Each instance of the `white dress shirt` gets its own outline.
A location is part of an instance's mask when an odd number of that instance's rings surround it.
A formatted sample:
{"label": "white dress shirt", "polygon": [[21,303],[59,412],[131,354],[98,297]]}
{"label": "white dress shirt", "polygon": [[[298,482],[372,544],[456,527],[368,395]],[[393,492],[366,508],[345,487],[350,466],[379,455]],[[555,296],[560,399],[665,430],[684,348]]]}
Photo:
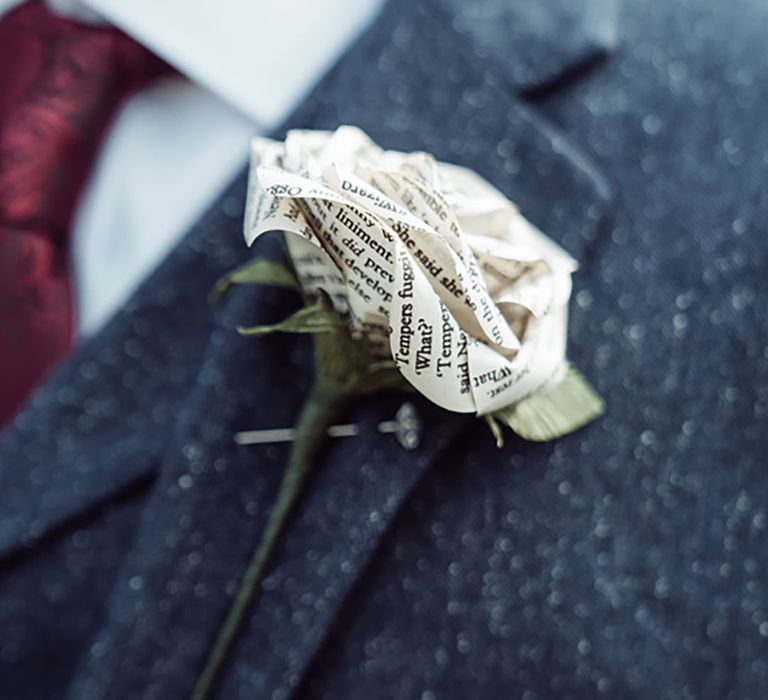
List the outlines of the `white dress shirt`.
{"label": "white dress shirt", "polygon": [[[117,25],[173,65],[184,77],[168,78],[134,96],[122,109],[109,133],[77,209],[72,234],[72,259],[80,335],[95,332],[115,313],[145,277],[201,215],[246,161],[250,137],[276,127],[373,19],[384,0],[287,0],[255,2],[251,0],[130,0],[50,0],[54,10],[85,21],[107,21]],[[0,15],[19,1],[0,0]]]}

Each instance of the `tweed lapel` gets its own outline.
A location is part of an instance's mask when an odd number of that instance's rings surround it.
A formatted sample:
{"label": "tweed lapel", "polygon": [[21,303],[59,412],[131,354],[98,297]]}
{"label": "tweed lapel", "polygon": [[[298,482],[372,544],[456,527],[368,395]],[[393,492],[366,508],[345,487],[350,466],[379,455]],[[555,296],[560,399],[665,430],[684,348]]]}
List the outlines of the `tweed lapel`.
{"label": "tweed lapel", "polygon": [[[109,697],[178,698],[188,696],[226,613],[237,582],[264,525],[287,453],[284,447],[235,447],[230,436],[240,429],[291,425],[309,380],[307,344],[291,335],[247,340],[234,334],[234,325],[270,322],[287,314],[297,301],[291,293],[260,289],[239,289],[232,295],[210,339],[193,396],[169,440],[159,480],[110,603],[107,621],[70,692],[72,700]],[[597,168],[552,127],[545,124],[514,97],[514,85],[502,65],[481,59],[471,41],[455,35],[452,15],[431,2],[411,3],[392,2],[376,25],[320,85],[284,128],[333,128],[340,123],[356,123],[385,147],[429,150],[439,158],[474,168],[516,201],[526,215],[580,258],[587,254],[610,198],[610,187]],[[472,418],[447,414],[422,400],[414,399],[423,424],[419,449],[407,452],[390,436],[377,435],[376,423],[391,418],[405,397],[391,396],[362,401],[348,418],[361,424],[361,437],[330,444],[274,555],[260,593],[231,658],[219,696],[287,697],[300,681],[345,598],[413,488]],[[276,255],[269,242],[263,242],[256,253]]]}
{"label": "tweed lapel", "polygon": [[457,32],[467,37],[474,51],[506,73],[520,91],[526,93],[549,89],[566,81],[606,56],[617,43],[616,20],[617,0],[548,0],[542,3],[533,3],[528,0],[445,0],[444,4],[453,11],[452,25]]}
{"label": "tweed lapel", "polygon": [[30,549],[42,538],[58,533],[67,523],[155,476],[168,434],[177,419],[181,399],[194,381],[213,327],[213,310],[205,302],[205,292],[223,272],[243,259],[242,245],[236,240],[227,240],[239,227],[239,212],[226,203],[241,200],[246,186],[241,181],[224,193],[221,205],[204,216],[199,225],[147,281],[122,311],[95,337],[83,344],[55,373],[0,436],[0,560],[21,548]]}

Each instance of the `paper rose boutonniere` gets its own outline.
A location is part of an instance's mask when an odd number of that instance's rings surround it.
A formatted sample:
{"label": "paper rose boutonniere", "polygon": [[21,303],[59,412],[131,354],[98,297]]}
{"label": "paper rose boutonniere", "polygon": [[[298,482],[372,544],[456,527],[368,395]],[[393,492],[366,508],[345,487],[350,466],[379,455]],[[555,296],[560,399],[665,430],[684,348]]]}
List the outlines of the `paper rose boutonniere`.
{"label": "paper rose boutonniere", "polygon": [[330,424],[352,398],[387,388],[411,388],[448,411],[476,414],[488,421],[500,446],[504,424],[526,439],[549,440],[576,429],[602,413],[602,401],[566,360],[567,309],[576,261],[525,219],[510,201],[478,175],[464,168],[439,162],[424,152],[404,153],[382,150],[357,128],[343,127],[334,132],[292,131],[283,143],[255,138],[244,229],[247,244],[269,231],[285,231],[292,271],[266,260],[254,260],[223,278],[213,292],[217,295],[236,283],[264,283],[295,286],[305,298],[304,308],[274,326],[240,329],[243,334],[259,335],[277,331],[315,334],[316,382],[298,422],[282,489],[230,617],[198,687],[202,698],[251,596],[275,540]]}

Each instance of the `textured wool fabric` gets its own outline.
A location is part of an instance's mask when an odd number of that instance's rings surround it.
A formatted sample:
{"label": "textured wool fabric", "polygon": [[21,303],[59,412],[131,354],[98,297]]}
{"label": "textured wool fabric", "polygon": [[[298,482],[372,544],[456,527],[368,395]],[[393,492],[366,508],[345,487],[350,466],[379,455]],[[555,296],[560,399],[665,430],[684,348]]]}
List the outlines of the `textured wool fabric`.
{"label": "textured wool fabric", "polygon": [[[217,691],[218,698],[484,698],[515,697],[760,698],[768,678],[768,602],[765,589],[766,492],[764,423],[766,372],[765,249],[757,228],[768,207],[761,190],[767,153],[756,132],[763,57],[757,38],[768,13],[756,3],[680,3],[672,7],[627,3],[617,16],[618,47],[598,63],[617,36],[596,22],[582,25],[583,41],[560,42],[558,16],[518,26],[541,56],[553,49],[560,68],[533,86],[512,78],[510,65],[491,56],[492,36],[482,16],[505,21],[503,3],[485,3],[481,16],[451,5],[393,0],[375,26],[326,78],[285,127],[319,128],[355,123],[386,147],[431,150],[437,157],[474,168],[518,203],[525,214],[578,257],[569,354],[607,400],[606,417],[582,431],[545,446],[510,438],[499,452],[483,422],[444,412],[417,397],[392,395],[359,402],[346,417],[361,424],[360,438],[333,441],[282,539]],[[244,251],[238,231],[246,185],[241,177],[115,321],[80,351],[36,397],[0,441],[0,593],[0,683],[21,698],[188,698],[268,513],[287,453],[287,446],[235,447],[236,430],[290,426],[312,374],[306,337],[239,338],[234,327],[279,320],[299,304],[293,292],[240,287],[218,308],[204,300],[217,275],[253,254],[281,256],[275,236]],[[374,428],[411,400],[423,422],[420,447],[410,452]],[[29,670],[39,657],[42,638],[55,651],[56,679]]]}
{"label": "textured wool fabric", "polygon": [[467,432],[459,450],[428,474],[346,606],[299,695],[315,698],[349,697],[362,686],[370,697],[526,697],[759,698],[768,683],[768,597],[764,545],[768,497],[766,415],[768,372],[765,217],[767,212],[768,139],[763,128],[768,12],[761,2],[623,3],[619,17],[618,51],[588,77],[539,99],[536,105],[596,161],[616,194],[609,236],[602,238],[576,280],[570,347],[572,356],[595,382],[607,401],[607,415],[588,431],[543,448],[517,445],[504,456],[494,455],[478,430]]}

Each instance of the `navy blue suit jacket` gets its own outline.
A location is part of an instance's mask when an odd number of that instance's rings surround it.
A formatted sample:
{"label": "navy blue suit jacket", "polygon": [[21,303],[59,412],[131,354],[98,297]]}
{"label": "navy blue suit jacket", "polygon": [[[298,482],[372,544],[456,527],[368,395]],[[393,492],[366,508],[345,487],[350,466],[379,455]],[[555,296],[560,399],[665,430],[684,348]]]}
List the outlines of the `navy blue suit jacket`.
{"label": "navy blue suit jacket", "polygon": [[[499,451],[482,422],[415,401],[423,425],[420,446],[411,452],[375,429],[405,400],[397,394],[359,401],[347,417],[362,424],[360,438],[333,441],[284,533],[217,691],[220,698],[658,698],[761,698],[768,683],[766,404],[768,400],[765,221],[768,217],[765,41],[768,9],[757,0],[661,2],[483,2],[391,0],[375,25],[324,79],[283,128],[327,128],[356,123],[386,148],[431,150],[438,158],[472,167],[518,203],[524,214],[581,260],[572,303],[568,353],[605,397],[608,412],[598,423],[549,445],[512,439]],[[242,175],[102,333],[82,346],[39,392],[0,439],[0,686],[3,698],[162,699],[188,698],[265,522],[287,454],[286,446],[236,447],[231,436],[239,430],[291,426],[313,372],[306,340],[289,335],[242,339],[233,328],[282,319],[300,303],[290,291],[243,286],[214,308],[205,299],[216,278],[252,255],[280,256],[278,241],[263,239],[249,252],[239,235],[246,182]]]}

